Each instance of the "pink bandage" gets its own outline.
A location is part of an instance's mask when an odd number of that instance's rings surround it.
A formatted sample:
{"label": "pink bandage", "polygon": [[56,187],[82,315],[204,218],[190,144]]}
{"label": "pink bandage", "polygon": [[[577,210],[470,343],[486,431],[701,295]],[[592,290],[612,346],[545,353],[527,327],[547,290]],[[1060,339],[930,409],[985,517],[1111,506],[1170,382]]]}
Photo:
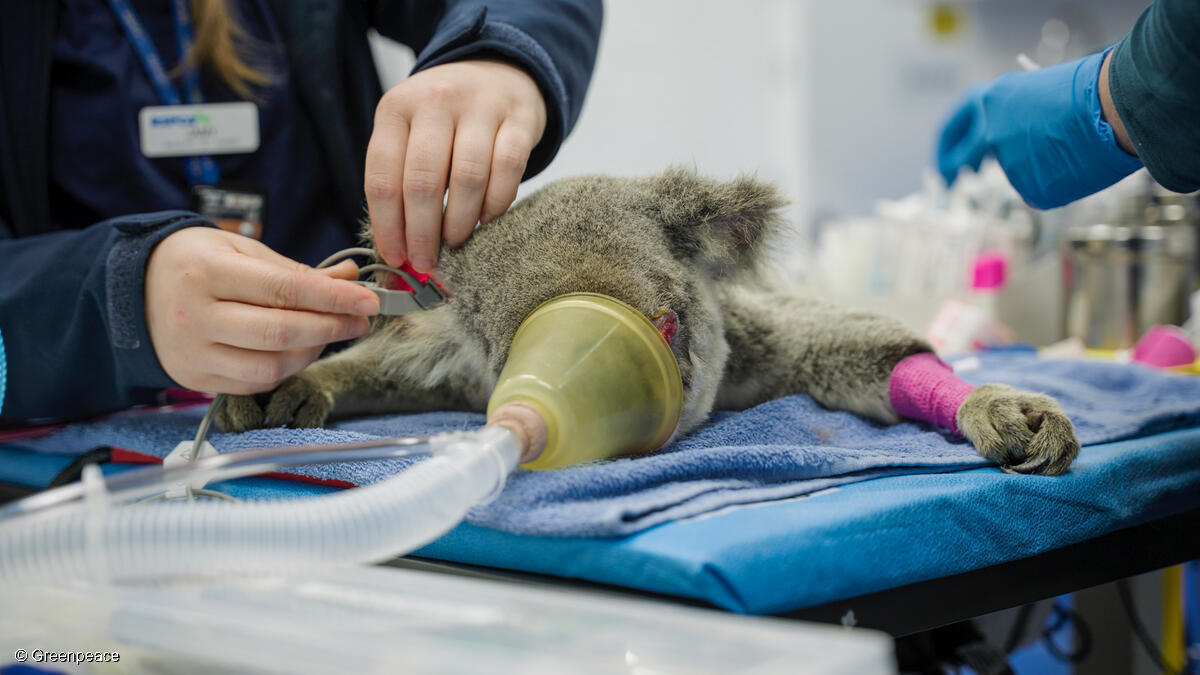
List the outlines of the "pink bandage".
{"label": "pink bandage", "polygon": [[889,398],[895,412],[902,417],[928,422],[957,434],[961,433],[956,420],[956,414],[962,403],[974,388],[957,377],[949,366],[932,353],[923,353],[903,358],[893,369],[889,383]]}

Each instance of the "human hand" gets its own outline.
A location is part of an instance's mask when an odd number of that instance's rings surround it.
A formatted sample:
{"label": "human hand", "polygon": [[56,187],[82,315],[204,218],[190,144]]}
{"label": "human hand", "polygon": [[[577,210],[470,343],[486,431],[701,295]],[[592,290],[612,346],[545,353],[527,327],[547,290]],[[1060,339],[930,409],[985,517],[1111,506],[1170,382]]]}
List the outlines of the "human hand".
{"label": "human hand", "polygon": [[[467,241],[477,223],[486,224],[505,212],[515,199],[529,156],[546,129],[547,107],[535,81],[521,69],[503,62],[478,60],[443,64],[414,75],[385,93],[377,108],[365,166],[365,191],[375,244],[385,261],[396,266],[407,260],[421,273],[434,269],[442,239],[455,247]],[[443,215],[443,196],[449,191]]]}
{"label": "human hand", "polygon": [[144,287],[147,326],[154,350],[166,374],[180,385],[193,390],[235,394],[250,394],[274,389],[279,382],[316,360],[327,343],[354,338],[367,331],[367,317],[379,313],[379,299],[369,290],[351,282],[357,278],[357,266],[350,260],[324,270],[314,270],[280,255],[256,240],[217,229],[194,227],[173,232],[155,247],[148,261]]}
{"label": "human hand", "polygon": [[1141,160],[1118,147],[1112,126],[1104,119],[1098,87],[1105,54],[1100,53],[1072,62],[1032,71],[1005,74],[989,84],[972,89],[958,105],[941,132],[937,152],[938,167],[949,186],[964,165],[977,169],[985,156],[994,154],[1015,189],[1029,205],[1043,209],[1055,208],[1105,188],[1141,167]]}

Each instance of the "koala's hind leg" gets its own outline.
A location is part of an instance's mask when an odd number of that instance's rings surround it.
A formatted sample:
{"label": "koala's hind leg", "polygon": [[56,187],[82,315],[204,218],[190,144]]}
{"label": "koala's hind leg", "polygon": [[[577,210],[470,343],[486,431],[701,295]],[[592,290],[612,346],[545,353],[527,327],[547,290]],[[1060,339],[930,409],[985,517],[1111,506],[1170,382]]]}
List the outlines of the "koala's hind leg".
{"label": "koala's hind leg", "polygon": [[[906,358],[931,351],[926,343],[894,320],[874,314],[844,310],[817,301],[779,293],[734,287],[720,291],[730,352],[717,403],[718,407],[743,408],[790,393],[807,393],[824,406],[854,412],[884,423],[900,420],[890,397],[891,378],[896,365]],[[950,411],[953,423],[942,423],[961,432],[975,447],[980,455],[1013,472],[1055,474],[1064,472],[1081,449],[1070,421],[1052,397],[994,384],[975,388]],[[932,401],[936,390],[925,387],[914,398]],[[931,377],[953,378],[953,374],[933,371]]]}
{"label": "koala's hind leg", "polygon": [[403,339],[389,332],[374,332],[343,351],[315,362],[303,371],[283,381],[276,390],[267,395],[227,397],[226,403],[214,419],[221,430],[238,432],[268,426],[317,427],[324,425],[331,417],[436,410],[473,410],[479,408],[463,396],[464,387],[456,387],[451,379],[430,387],[391,367],[397,340]]}
{"label": "koala's hind leg", "polygon": [[926,342],[893,319],[874,314],[848,310],[792,294],[735,286],[722,286],[718,293],[725,319],[725,334],[730,350],[716,405],[721,408],[743,409],[791,393],[806,393],[827,408],[850,411],[882,422],[892,423],[900,420],[889,401],[888,388],[892,368],[905,357],[932,350]]}

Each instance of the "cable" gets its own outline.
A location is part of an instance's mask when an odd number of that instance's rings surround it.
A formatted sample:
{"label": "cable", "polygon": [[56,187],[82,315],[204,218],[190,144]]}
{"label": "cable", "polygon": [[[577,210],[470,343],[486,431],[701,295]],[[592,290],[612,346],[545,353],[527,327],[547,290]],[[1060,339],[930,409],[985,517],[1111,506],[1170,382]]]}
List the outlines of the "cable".
{"label": "cable", "polygon": [[360,274],[373,271],[386,271],[401,277],[408,283],[411,288],[415,290],[420,286],[420,282],[411,275],[403,270],[384,264],[376,263],[367,265],[359,269]]}
{"label": "cable", "polygon": [[[417,279],[407,272],[399,268],[383,263],[371,263],[359,268],[359,274],[377,271],[385,271],[401,277],[414,291],[422,285]],[[374,259],[377,253],[372,249],[364,247],[352,247],[334,253],[317,265],[315,269],[321,269],[341,260],[357,255],[368,256]]]}
{"label": "cable", "polygon": [[1156,644],[1145,625],[1137,614],[1131,591],[1127,579],[1121,579],[1116,582],[1122,605],[1129,621],[1141,645],[1151,659],[1163,673],[1171,675],[1186,675],[1186,668],[1182,671],[1172,670],[1168,664],[1162,659],[1161,651]]}
{"label": "cable", "polygon": [[371,256],[373,259],[377,253],[372,249],[363,247],[352,247],[337,252],[329,256],[316,266],[317,269],[323,268],[343,259],[358,255]]}
{"label": "cable", "polygon": [[[201,421],[193,441],[192,451],[189,463],[194,464],[200,456],[200,449],[205,440],[216,413],[220,408],[227,404],[227,394],[218,394],[213,400]],[[336,252],[329,256],[316,266],[317,269],[324,268],[340,260],[359,255],[375,257],[375,250],[364,247],[352,247]],[[402,275],[415,289],[417,282],[402,271],[387,265],[375,263],[366,266],[360,269],[360,273],[380,269]],[[189,485],[186,489],[188,500],[192,500],[193,490]]]}
{"label": "cable", "polygon": [[1027,632],[1029,622],[1035,606],[1034,604],[1027,604],[1020,608],[1014,621],[1004,645],[1004,650],[1006,654],[1012,654],[1021,644],[1024,639]]}
{"label": "cable", "polygon": [[98,446],[78,456],[52,478],[44,489],[49,489],[76,482],[81,478],[83,467],[89,464],[102,464],[112,461],[112,446]]}
{"label": "cable", "polygon": [[223,394],[217,394],[202,419],[193,442],[193,450],[190,461],[195,462],[199,455],[200,448],[205,439],[213,420],[215,414],[219,407],[226,405],[227,395]]}
{"label": "cable", "polygon": [[[206,497],[219,500],[235,502],[242,501],[237,498],[227,494],[214,490],[204,488],[194,489],[188,487],[188,501],[196,501],[195,497]],[[148,503],[160,501],[167,501],[166,491],[145,498],[139,501],[142,503]]]}
{"label": "cable", "polygon": [[1034,608],[1034,604],[1028,604],[1023,606],[1019,609],[1003,648],[1005,653],[1011,655],[1020,645],[1026,634],[1028,625],[1030,619]]}
{"label": "cable", "polygon": [[[188,465],[194,467],[200,457],[202,448],[216,412],[227,403],[227,394],[217,394],[208,408],[199,425],[192,444],[191,453],[188,459]],[[189,502],[195,501],[197,496],[202,496],[229,501],[240,501],[235,497],[213,490],[201,488],[194,488],[188,482],[184,487],[185,494],[184,499]],[[167,493],[163,492],[143,499],[144,502],[150,502],[168,500]]]}
{"label": "cable", "polygon": [[[201,421],[193,441],[189,464],[195,465],[200,456],[200,452],[216,412],[227,403],[227,395],[217,394]],[[359,268],[359,274],[378,271],[386,271],[403,278],[414,291],[422,287],[422,283],[404,270],[382,263],[371,263]],[[329,256],[317,265],[317,269],[325,268],[340,260],[359,255],[375,258],[376,253],[373,249],[364,247],[351,247],[339,251]],[[219,494],[222,498],[236,499],[211,490],[194,490],[190,484],[185,487],[186,500],[193,501],[197,493],[212,497]],[[376,291],[386,293],[390,291]],[[154,497],[157,499],[166,497]]]}
{"label": "cable", "polygon": [[[1091,631],[1087,624],[1078,613],[1071,609],[1062,606],[1056,601],[1053,606],[1054,622],[1043,630],[1041,638],[1045,648],[1054,658],[1067,663],[1079,663],[1091,653],[1093,641]],[[1068,624],[1072,624],[1078,646],[1072,651],[1068,652],[1061,649],[1053,639],[1055,634]]]}
{"label": "cable", "polygon": [[[371,461],[429,455],[431,451],[430,436],[380,438],[340,443],[267,447],[213,455],[197,460],[194,465],[168,467],[153,465],[105,477],[105,485],[110,494],[124,501],[135,501],[140,498],[153,497],[161,492],[160,485],[190,479],[198,471],[208,472],[212,480],[225,480],[268,473],[302,465]],[[0,505],[0,521],[53,507],[82,498],[88,489],[80,481],[42,492],[10,504]]]}

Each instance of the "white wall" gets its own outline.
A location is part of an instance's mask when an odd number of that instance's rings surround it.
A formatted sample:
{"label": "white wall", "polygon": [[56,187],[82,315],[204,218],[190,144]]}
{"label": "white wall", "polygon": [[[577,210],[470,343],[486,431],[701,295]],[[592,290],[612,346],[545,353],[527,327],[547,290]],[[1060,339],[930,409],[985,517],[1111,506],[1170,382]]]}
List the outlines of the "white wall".
{"label": "white wall", "polygon": [[[522,195],[555,178],[585,173],[646,174],[674,164],[690,165],[704,173],[722,177],[750,171],[785,185],[798,213],[806,197],[796,161],[803,111],[798,105],[804,84],[795,53],[800,43],[795,33],[803,6],[789,0],[756,0],[734,3],[724,0],[609,0],[605,5],[605,21],[596,69],[580,121],[548,170],[522,186]],[[399,80],[411,65],[411,53],[377,40],[376,57],[385,85]]]}
{"label": "white wall", "polygon": [[531,183],[530,188],[560,175],[600,172],[639,174],[657,171],[672,163],[691,165],[702,172],[725,177],[748,171],[788,185],[793,199],[805,200],[796,173],[801,111],[798,104],[804,84],[797,69],[795,28],[801,8],[788,0],[757,0],[735,3],[724,0],[617,0],[606,3],[606,21],[593,82],[580,122],[553,166]]}
{"label": "white wall", "polygon": [[[971,0],[956,2],[925,0],[805,0],[802,56],[809,86],[800,94],[810,120],[803,162],[807,162],[812,214],[866,214],[877,198],[896,198],[918,190],[922,169],[932,166],[936,137],[945,115],[972,82],[985,81],[1017,68],[1017,53],[1055,62],[1081,57],[1121,37],[1149,0]],[[1065,50],[1059,56],[1039,47],[1045,22],[1058,17],[1070,30]],[[961,29],[948,34],[938,34],[933,27],[934,11],[940,5],[958,12]]]}
{"label": "white wall", "polygon": [[[1015,55],[1022,50],[1035,57],[1043,23],[1051,17],[1064,18],[1073,30],[1065,57],[1078,56],[1125,31],[1148,0],[962,0],[956,3],[909,0],[608,0],[598,63],[581,119],[551,168],[522,188],[524,193],[553,178],[582,173],[642,174],[676,163],[693,165],[701,172],[725,177],[747,170],[780,183],[793,202],[792,216],[803,223],[825,214],[866,213],[878,197],[895,198],[918,189],[922,169],[931,164],[935,134],[946,111],[971,81],[989,78],[1015,68]],[[377,54],[384,82],[396,82],[411,66],[411,54],[386,47]],[[960,31],[941,37],[932,30],[932,11],[939,3],[956,9],[964,20]]]}

